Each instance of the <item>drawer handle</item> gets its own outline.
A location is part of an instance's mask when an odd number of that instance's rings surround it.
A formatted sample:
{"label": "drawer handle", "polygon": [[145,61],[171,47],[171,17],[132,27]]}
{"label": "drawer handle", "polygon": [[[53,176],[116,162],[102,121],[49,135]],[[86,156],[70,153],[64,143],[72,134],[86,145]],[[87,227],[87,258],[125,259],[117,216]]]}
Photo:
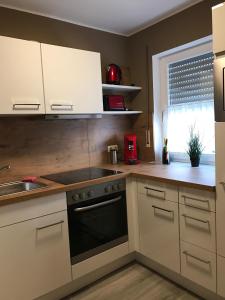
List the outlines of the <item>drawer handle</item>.
{"label": "drawer handle", "polygon": [[155,210],[155,209],[163,211],[170,213],[174,215],[174,211],[173,210],[169,210],[153,205],[152,206],[154,210]]}
{"label": "drawer handle", "polygon": [[71,104],[51,104],[51,110],[73,110],[73,105]]}
{"label": "drawer handle", "polygon": [[206,224],[210,225],[209,221],[208,220],[204,220],[197,218],[184,214],[181,215],[185,218],[186,218],[200,222]]}
{"label": "drawer handle", "polygon": [[13,104],[13,110],[39,110],[40,106],[40,104],[24,103],[25,104],[19,103],[21,104]]}
{"label": "drawer handle", "polygon": [[[147,192],[147,196],[152,196],[152,197],[160,199],[165,200],[165,191],[163,191],[147,187],[148,186],[143,187],[145,188]],[[154,195],[150,193],[151,191],[155,192],[162,193],[162,196],[156,195]]]}
{"label": "drawer handle", "polygon": [[205,260],[194,255],[189,253],[190,252],[184,251],[183,250],[183,254],[194,259],[206,264],[211,265],[211,262],[209,260]]}
{"label": "drawer handle", "polygon": [[223,186],[224,189],[225,187],[225,182],[223,181],[219,183]]}
{"label": "drawer handle", "polygon": [[[202,209],[208,211],[209,211],[210,207],[210,203],[209,200],[194,198],[183,195],[181,196],[184,198],[184,202],[185,206],[189,206],[190,207]],[[205,208],[193,205],[190,204],[185,201],[188,199],[193,200],[198,202],[205,203],[207,204],[208,208],[209,209],[205,209]]]}
{"label": "drawer handle", "polygon": [[201,199],[190,197],[183,195],[181,196],[185,199],[184,200],[188,199],[198,201],[198,202],[209,203],[209,200]]}
{"label": "drawer handle", "polygon": [[51,224],[36,228],[37,232],[38,231],[51,227],[61,224],[62,224],[65,222],[62,220]]}

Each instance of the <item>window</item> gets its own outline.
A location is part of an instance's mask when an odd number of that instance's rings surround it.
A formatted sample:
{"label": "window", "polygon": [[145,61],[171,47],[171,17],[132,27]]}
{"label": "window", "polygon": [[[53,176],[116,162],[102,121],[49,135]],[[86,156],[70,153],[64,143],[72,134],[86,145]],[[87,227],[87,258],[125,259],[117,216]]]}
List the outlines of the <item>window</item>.
{"label": "window", "polygon": [[[156,126],[154,133],[160,141],[158,144],[156,139],[156,152],[158,152],[158,158],[161,158],[162,141],[164,137],[168,138],[168,146],[172,160],[177,161],[190,161],[186,153],[187,147],[187,143],[189,136],[190,128],[194,126],[195,131],[199,133],[204,149],[201,162],[206,163],[214,163],[215,155],[214,118],[214,103],[213,74],[213,54],[211,48],[211,42],[205,42],[199,41],[198,45],[189,44],[184,46],[184,49],[172,49],[168,56],[168,52],[158,55],[153,60],[154,108],[154,126]],[[156,70],[159,72],[156,77]],[[156,80],[159,80],[158,85]]]}
{"label": "window", "polygon": [[[168,89],[169,101],[168,105],[167,136],[168,136],[170,152],[172,153],[173,159],[178,160],[182,158],[182,153],[185,152],[190,129],[192,125],[199,134],[204,147],[203,154],[205,154],[204,159],[207,159],[206,155],[211,155],[215,152],[214,131],[214,105],[213,101],[214,97],[213,80],[213,55],[211,52],[181,61],[169,64],[168,69]],[[209,156],[207,160],[211,160]]]}

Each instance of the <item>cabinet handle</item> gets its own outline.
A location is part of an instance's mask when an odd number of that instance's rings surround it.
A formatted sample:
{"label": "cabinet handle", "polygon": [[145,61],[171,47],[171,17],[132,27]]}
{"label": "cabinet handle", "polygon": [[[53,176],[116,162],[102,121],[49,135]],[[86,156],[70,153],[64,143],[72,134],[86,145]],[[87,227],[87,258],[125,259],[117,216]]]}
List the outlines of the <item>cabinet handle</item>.
{"label": "cabinet handle", "polygon": [[225,187],[225,182],[223,181],[219,183],[223,186],[224,189]]}
{"label": "cabinet handle", "polygon": [[[152,197],[160,199],[165,200],[165,191],[163,191],[156,189],[150,188],[146,186],[143,188],[145,188],[147,192],[147,196],[152,196]],[[150,193],[151,191],[155,192],[162,193],[162,196],[156,195],[154,195]]]}
{"label": "cabinet handle", "polygon": [[38,231],[51,227],[61,224],[62,224],[65,222],[62,220],[51,224],[40,227],[37,227],[36,230]]}
{"label": "cabinet handle", "polygon": [[73,105],[71,104],[51,104],[51,110],[67,110],[65,111],[69,110],[73,110]]}
{"label": "cabinet handle", "polygon": [[170,213],[174,215],[174,211],[173,210],[169,210],[153,205],[152,206],[154,210],[156,209]]}
{"label": "cabinet handle", "polygon": [[192,258],[206,264],[210,265],[212,263],[208,260],[205,260],[189,253],[190,252],[184,251],[183,250],[183,254]]}
{"label": "cabinet handle", "polygon": [[183,217],[186,218],[194,220],[202,223],[210,225],[209,221],[208,220],[204,220],[193,217],[185,214],[182,214]]}
{"label": "cabinet handle", "polygon": [[13,110],[39,110],[41,104],[23,103],[25,104],[20,103],[18,104],[13,104]]}
{"label": "cabinet handle", "polygon": [[[203,199],[201,199],[190,197],[183,195],[181,196],[184,198],[184,202],[185,206],[187,206],[195,208],[199,208],[204,210],[209,211],[210,205],[210,204],[209,200]],[[207,203],[208,209],[204,209],[204,208],[198,206],[192,205],[186,202],[187,199],[193,200],[199,202],[203,203]]]}

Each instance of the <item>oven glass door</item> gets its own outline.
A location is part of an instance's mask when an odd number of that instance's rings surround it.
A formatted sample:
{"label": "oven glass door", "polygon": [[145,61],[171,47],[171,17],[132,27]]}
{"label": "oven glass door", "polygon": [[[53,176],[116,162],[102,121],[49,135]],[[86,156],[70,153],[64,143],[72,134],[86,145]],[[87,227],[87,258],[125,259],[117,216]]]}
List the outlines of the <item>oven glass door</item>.
{"label": "oven glass door", "polygon": [[106,196],[96,199],[82,202],[69,206],[68,211],[71,260],[72,264],[74,264],[122,243],[128,240],[126,199],[125,192],[120,192],[106,197]]}

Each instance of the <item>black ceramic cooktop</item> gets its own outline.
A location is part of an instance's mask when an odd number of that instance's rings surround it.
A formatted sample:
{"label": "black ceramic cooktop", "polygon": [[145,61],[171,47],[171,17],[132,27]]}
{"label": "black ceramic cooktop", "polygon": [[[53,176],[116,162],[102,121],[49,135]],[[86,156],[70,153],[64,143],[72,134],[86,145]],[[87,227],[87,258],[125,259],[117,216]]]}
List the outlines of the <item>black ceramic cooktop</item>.
{"label": "black ceramic cooktop", "polygon": [[66,185],[90,180],[108,176],[122,173],[123,172],[99,168],[93,168],[95,167],[91,168],[87,168],[75,170],[64,172],[53,174],[45,175],[40,177],[59,183],[64,184]]}

